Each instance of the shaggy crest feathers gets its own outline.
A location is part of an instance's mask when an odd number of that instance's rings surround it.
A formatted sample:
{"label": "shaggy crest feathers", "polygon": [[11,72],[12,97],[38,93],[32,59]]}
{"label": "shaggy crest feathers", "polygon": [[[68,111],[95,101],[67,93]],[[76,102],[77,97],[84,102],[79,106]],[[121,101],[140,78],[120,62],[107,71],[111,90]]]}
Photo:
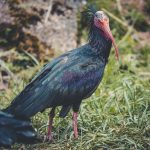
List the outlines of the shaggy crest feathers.
{"label": "shaggy crest feathers", "polygon": [[[99,36],[100,34],[100,29],[97,28],[94,24],[94,18],[95,14],[97,11],[95,7],[93,6],[88,6],[82,13],[82,19],[85,23],[86,22],[87,27],[89,32],[88,35],[88,39],[89,43],[96,42],[98,43],[102,41],[101,37]],[[100,45],[101,47],[101,44],[99,45],[99,43],[97,46],[98,50]]]}
{"label": "shaggy crest feathers", "polygon": [[94,21],[93,23],[94,17],[94,16],[97,11],[94,6],[89,6],[82,12],[82,16],[85,20],[89,28],[93,25]]}

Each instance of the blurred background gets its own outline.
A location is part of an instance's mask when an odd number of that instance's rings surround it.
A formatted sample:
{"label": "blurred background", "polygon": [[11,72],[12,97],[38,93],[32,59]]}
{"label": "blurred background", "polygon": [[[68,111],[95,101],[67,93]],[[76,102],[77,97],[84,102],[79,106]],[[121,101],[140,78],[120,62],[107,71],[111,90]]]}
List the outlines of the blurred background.
{"label": "blurred background", "polygon": [[[101,147],[106,148],[118,148],[120,144],[113,143],[112,141],[120,139],[121,146],[124,148],[140,149],[149,147],[150,133],[149,122],[150,124],[150,38],[150,0],[35,0],[1,0],[0,3],[0,109],[6,107],[10,102],[23,88],[38,70],[47,62],[61,54],[67,51],[75,48],[86,43],[87,42],[88,32],[86,20],[81,14],[86,6],[93,5],[99,10],[103,10],[110,18],[110,27],[118,45],[122,62],[122,66],[119,65],[114,56],[114,49],[112,50],[108,65],[105,72],[104,80],[94,95],[92,96],[91,101],[85,102],[82,106],[84,110],[81,113],[79,117],[79,123],[81,128],[85,134],[89,132],[92,134],[86,136],[86,141],[90,140],[93,132],[94,132],[93,128],[97,123],[97,130],[104,133],[106,136],[102,135],[86,144],[90,148],[100,148],[96,145],[100,143]],[[43,124],[42,118],[46,124],[45,114],[40,115],[34,118],[35,126],[38,130]],[[74,146],[77,148],[84,141],[78,141],[80,144],[76,142]],[[60,120],[58,119],[55,123],[56,127],[59,127]],[[92,116],[90,118],[86,113],[90,111]],[[83,128],[86,119],[87,119],[86,129]],[[67,130],[60,129],[62,133]],[[99,118],[94,115],[99,114],[100,112]],[[68,131],[71,127],[68,124]],[[92,100],[96,100],[93,105]],[[66,147],[61,143],[60,143],[62,147]],[[126,135],[126,138],[121,136]],[[82,117],[84,114],[84,120]]]}

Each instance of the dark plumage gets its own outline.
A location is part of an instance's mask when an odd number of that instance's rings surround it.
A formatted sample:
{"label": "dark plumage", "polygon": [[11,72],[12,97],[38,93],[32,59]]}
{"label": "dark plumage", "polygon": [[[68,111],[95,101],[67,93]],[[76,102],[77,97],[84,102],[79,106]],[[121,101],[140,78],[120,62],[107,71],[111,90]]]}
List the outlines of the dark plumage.
{"label": "dark plumage", "polygon": [[91,51],[88,51],[92,48],[88,44],[78,49],[76,49],[60,57],[55,59],[44,67],[42,71],[35,77],[15,99],[7,110],[11,113],[17,116],[28,118],[36,114],[37,112],[42,111],[46,108],[50,107],[61,106],[73,106],[78,103],[80,104],[82,99],[86,98],[92,94],[98,85],[102,78],[105,66],[107,62],[105,58],[101,57],[101,55]]}
{"label": "dark plumage", "polygon": [[35,131],[32,127],[30,122],[28,121],[24,121],[20,119],[16,119],[14,116],[0,111],[0,147],[2,146],[8,148],[10,148],[13,143],[14,145],[14,142],[18,142],[29,143],[35,141],[36,141],[36,135]]}
{"label": "dark plumage", "polygon": [[[83,46],[79,48],[70,51],[64,54],[45,65],[42,69],[25,88],[12,102],[11,104],[5,111],[9,112],[18,117],[29,118],[35,115],[36,113],[41,112],[47,108],[53,108],[50,114],[51,118],[53,118],[54,114],[55,107],[62,106],[60,113],[60,117],[65,117],[72,107],[74,112],[78,112],[80,104],[82,100],[89,97],[96,89],[102,79],[104,72],[105,67],[107,63],[112,43],[115,44],[111,33],[109,28],[108,18],[102,11],[99,11],[88,9],[85,14],[87,15],[90,27],[89,38],[89,42]],[[52,119],[49,123],[52,124]],[[76,115],[73,116],[77,117]]]}

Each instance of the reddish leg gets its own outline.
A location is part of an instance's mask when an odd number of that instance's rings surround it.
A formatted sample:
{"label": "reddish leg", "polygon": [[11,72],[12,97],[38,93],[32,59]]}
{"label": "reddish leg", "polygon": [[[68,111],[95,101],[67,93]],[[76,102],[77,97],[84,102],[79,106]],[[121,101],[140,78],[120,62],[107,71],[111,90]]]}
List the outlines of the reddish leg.
{"label": "reddish leg", "polygon": [[49,120],[48,129],[47,138],[46,139],[50,141],[52,140],[52,129],[53,119],[55,115],[55,111],[54,113],[55,109],[56,108],[52,108],[52,109],[49,115]]}
{"label": "reddish leg", "polygon": [[78,116],[77,112],[73,112],[73,122],[74,136],[76,138],[78,138],[78,134],[77,123],[77,116]]}

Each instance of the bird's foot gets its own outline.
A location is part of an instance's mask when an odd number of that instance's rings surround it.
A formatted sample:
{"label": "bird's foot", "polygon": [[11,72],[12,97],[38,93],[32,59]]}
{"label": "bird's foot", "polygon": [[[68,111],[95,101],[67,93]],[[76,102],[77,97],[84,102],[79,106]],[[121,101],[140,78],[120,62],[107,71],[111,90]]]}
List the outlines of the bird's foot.
{"label": "bird's foot", "polygon": [[44,138],[44,142],[54,142],[53,136],[51,135],[46,135]]}
{"label": "bird's foot", "polygon": [[74,132],[74,138],[77,139],[78,137],[78,132]]}

